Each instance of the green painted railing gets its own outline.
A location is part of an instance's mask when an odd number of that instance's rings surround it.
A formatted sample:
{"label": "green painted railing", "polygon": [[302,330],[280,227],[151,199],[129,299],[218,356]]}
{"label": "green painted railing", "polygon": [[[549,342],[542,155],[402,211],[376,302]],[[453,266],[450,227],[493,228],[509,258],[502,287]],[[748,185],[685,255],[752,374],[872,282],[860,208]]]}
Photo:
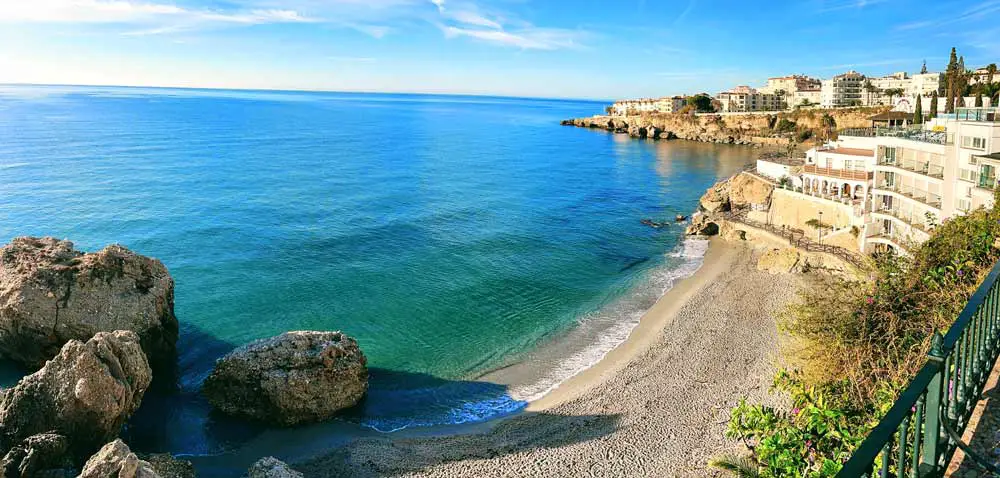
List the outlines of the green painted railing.
{"label": "green painted railing", "polygon": [[971,459],[988,469],[996,467],[970,450],[959,440],[979,399],[1000,351],[1000,263],[997,263],[973,295],[953,325],[944,336],[936,334],[926,363],[883,418],[855,452],[837,476],[847,478],[878,476],[882,477],[917,478],[942,476],[957,448],[961,447]]}

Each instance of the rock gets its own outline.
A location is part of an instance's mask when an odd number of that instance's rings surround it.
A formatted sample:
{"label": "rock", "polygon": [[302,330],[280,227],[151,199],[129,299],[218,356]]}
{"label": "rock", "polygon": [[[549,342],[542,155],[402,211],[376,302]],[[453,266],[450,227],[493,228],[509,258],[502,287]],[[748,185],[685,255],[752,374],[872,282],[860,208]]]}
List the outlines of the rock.
{"label": "rock", "polygon": [[774,187],[770,184],[750,174],[741,173],[732,178],[729,182],[729,199],[732,208],[741,208],[756,204],[769,204]]}
{"label": "rock", "polygon": [[706,192],[700,199],[700,207],[704,212],[713,213],[721,212],[730,210],[729,185],[729,180],[725,180],[717,183],[709,189]]}
{"label": "rock", "polygon": [[797,271],[800,265],[800,255],[795,249],[787,248],[781,249],[772,249],[767,251],[759,258],[757,266],[758,270],[767,272],[773,274],[783,274]]}
{"label": "rock", "polygon": [[329,419],[338,411],[355,405],[366,393],[368,385],[367,361],[354,339],[338,332],[297,331],[254,342],[237,349],[217,361],[215,368],[204,383],[203,392],[210,403],[225,413],[286,426]]}
{"label": "rock", "polygon": [[0,401],[0,449],[7,450],[33,435],[51,432],[66,436],[71,454],[79,463],[104,444],[116,437],[122,425],[139,406],[144,393],[151,381],[151,370],[141,349],[138,336],[132,331],[98,332],[85,343],[71,339],[53,359],[38,371],[24,378],[14,387],[6,392]]}
{"label": "rock", "polygon": [[690,225],[686,229],[685,234],[690,235],[712,236],[719,233],[719,227],[717,223],[711,220],[708,215],[699,213],[692,216]]}
{"label": "rock", "polygon": [[85,463],[79,478],[160,478],[149,462],[139,459],[122,440],[117,439],[105,445]]}
{"label": "rock", "polygon": [[726,229],[722,236],[724,239],[732,241],[746,241],[746,231],[732,227]]}
{"label": "rock", "polygon": [[193,464],[189,461],[179,459],[167,453],[151,454],[144,459],[149,462],[155,472],[162,478],[196,478],[196,473]]}
{"label": "rock", "polygon": [[35,370],[55,355],[66,342],[73,339],[85,341],[102,331],[129,330],[136,332],[151,363],[168,365],[174,362],[178,325],[173,309],[173,281],[164,265],[157,260],[138,255],[119,245],[111,245],[96,253],[85,254],[74,249],[72,242],[50,238],[19,237],[0,249],[0,353]]}
{"label": "rock", "polygon": [[303,478],[304,475],[292,469],[285,463],[273,457],[266,457],[259,460],[250,467],[248,478]]}
{"label": "rock", "polygon": [[679,214],[675,216],[675,221],[678,222],[682,222],[687,220],[688,216],[687,216]]}
{"label": "rock", "polygon": [[69,444],[65,436],[53,433],[43,433],[28,437],[9,450],[0,463],[4,477],[28,477],[43,478],[72,477],[76,475],[69,451]]}

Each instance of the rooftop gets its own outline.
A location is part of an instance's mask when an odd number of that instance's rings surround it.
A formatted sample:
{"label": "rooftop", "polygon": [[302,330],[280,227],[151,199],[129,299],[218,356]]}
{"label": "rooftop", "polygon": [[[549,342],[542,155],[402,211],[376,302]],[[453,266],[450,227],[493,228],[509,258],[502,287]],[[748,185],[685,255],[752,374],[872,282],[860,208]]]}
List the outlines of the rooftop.
{"label": "rooftop", "polygon": [[875,151],[873,150],[859,148],[855,148],[837,147],[838,148],[822,149],[818,151],[829,153],[864,157],[874,157]]}
{"label": "rooftop", "polygon": [[1000,152],[995,152],[995,153],[980,155],[973,155],[978,158],[982,158],[996,161],[1000,161]]}
{"label": "rooftop", "polygon": [[905,120],[913,120],[913,114],[901,111],[889,111],[868,118],[873,121]]}

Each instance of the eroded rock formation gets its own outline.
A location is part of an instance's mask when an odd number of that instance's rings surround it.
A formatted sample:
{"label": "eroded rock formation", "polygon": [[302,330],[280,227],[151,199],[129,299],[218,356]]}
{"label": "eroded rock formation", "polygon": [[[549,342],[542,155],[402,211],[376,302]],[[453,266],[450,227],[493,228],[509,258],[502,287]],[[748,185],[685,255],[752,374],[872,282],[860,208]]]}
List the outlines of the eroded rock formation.
{"label": "eroded rock formation", "polygon": [[104,446],[87,461],[84,466],[79,478],[160,478],[160,476],[154,469],[150,463],[139,458],[136,454],[132,453],[128,446],[121,439],[117,439]]}
{"label": "eroded rock formation", "polygon": [[132,331],[98,332],[86,343],[71,339],[53,359],[38,371],[24,378],[13,388],[6,391],[0,401],[0,449],[8,451],[33,435],[55,433],[65,437],[71,456],[79,463],[100,447],[117,436],[121,427],[137,408],[151,381],[151,370],[140,346],[138,336]]}
{"label": "eroded rock formation", "polygon": [[254,463],[250,469],[248,475],[249,478],[303,478],[303,474],[296,471],[283,462],[273,457],[265,457]]}
{"label": "eroded rock formation", "polygon": [[329,419],[339,410],[353,406],[365,395],[368,385],[367,361],[354,339],[338,332],[297,331],[254,342],[239,348],[217,361],[215,368],[204,384],[203,393],[212,405],[225,413],[285,426]]}
{"label": "eroded rock formation", "polygon": [[101,331],[130,330],[138,334],[144,351],[154,365],[168,367],[174,360],[178,326],[173,309],[173,280],[160,261],[135,254],[122,246],[112,245],[96,253],[86,254],[74,249],[72,242],[50,238],[19,237],[0,249],[0,354],[34,369],[55,355],[66,342],[73,340],[86,341]]}

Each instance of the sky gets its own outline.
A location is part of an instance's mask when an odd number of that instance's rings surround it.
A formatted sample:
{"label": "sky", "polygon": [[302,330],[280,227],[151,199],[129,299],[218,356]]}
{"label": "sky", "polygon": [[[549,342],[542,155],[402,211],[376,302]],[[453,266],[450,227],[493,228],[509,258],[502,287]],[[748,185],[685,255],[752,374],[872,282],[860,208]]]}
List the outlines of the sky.
{"label": "sky", "polygon": [[23,83],[478,94],[564,98],[613,99],[723,91],[739,84],[763,85],[769,77],[797,73],[826,78],[853,68],[871,76],[900,71],[917,72],[925,59],[931,71],[944,69],[951,46],[957,47],[970,68],[1000,61],[1000,0],[805,0],[789,1],[629,0],[0,0],[0,83]]}

